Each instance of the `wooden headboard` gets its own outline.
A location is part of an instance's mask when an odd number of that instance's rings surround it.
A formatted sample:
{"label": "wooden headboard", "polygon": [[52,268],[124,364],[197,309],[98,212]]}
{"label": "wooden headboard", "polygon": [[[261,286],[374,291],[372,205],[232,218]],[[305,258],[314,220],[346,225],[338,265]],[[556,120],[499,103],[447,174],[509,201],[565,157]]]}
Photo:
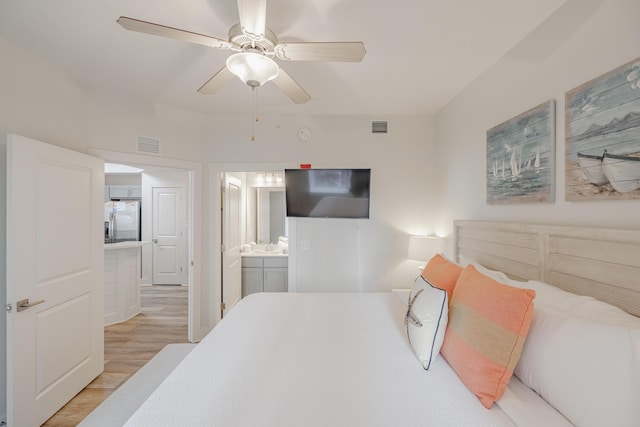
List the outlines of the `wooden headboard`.
{"label": "wooden headboard", "polygon": [[455,259],[460,262],[460,256],[473,260],[488,268],[502,271],[514,279],[543,281],[576,294],[588,295],[616,306],[636,316],[640,316],[640,230],[603,229],[565,226],[551,226],[501,222],[456,220],[454,224],[455,232]]}

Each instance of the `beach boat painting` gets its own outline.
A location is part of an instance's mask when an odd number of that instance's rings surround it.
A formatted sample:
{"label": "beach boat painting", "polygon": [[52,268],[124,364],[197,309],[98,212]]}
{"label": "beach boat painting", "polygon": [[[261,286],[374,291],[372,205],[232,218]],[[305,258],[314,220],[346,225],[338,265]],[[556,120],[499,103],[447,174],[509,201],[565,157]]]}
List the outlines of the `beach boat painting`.
{"label": "beach boat painting", "polygon": [[589,181],[590,182],[595,185],[601,185],[606,184],[610,181],[605,175],[602,165],[603,156],[592,155],[581,153],[577,153],[579,166]]}
{"label": "beach boat painting", "polygon": [[640,199],[640,57],[612,70],[567,92],[565,98],[565,200],[570,201],[633,199]]}
{"label": "beach boat painting", "polygon": [[553,203],[554,195],[555,138],[555,101],[550,100],[496,126],[487,131],[487,204]]}
{"label": "beach boat painting", "polygon": [[640,157],[626,156],[612,154],[605,151],[602,160],[602,168],[606,177],[614,189],[619,192],[624,193],[630,192],[640,188]]}

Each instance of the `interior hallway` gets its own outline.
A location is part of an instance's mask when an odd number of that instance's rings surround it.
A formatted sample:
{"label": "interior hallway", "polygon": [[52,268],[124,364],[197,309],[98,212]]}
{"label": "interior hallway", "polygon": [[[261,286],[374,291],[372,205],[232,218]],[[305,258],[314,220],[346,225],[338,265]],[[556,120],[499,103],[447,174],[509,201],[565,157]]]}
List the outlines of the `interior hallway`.
{"label": "interior hallway", "polygon": [[181,286],[154,286],[141,286],[141,313],[128,321],[105,327],[105,367],[104,372],[48,420],[44,425],[48,427],[75,426],[167,344],[188,342],[187,338],[188,288]]}

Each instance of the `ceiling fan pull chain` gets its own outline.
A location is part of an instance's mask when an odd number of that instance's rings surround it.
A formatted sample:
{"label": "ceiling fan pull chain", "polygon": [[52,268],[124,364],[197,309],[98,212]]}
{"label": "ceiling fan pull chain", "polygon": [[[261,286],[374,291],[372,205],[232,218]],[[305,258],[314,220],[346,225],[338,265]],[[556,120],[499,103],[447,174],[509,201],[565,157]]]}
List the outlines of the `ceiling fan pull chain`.
{"label": "ceiling fan pull chain", "polygon": [[255,140],[255,125],[258,121],[257,108],[257,87],[253,86],[252,89],[252,110],[253,112],[251,122],[251,128],[252,134],[251,141],[254,142]]}

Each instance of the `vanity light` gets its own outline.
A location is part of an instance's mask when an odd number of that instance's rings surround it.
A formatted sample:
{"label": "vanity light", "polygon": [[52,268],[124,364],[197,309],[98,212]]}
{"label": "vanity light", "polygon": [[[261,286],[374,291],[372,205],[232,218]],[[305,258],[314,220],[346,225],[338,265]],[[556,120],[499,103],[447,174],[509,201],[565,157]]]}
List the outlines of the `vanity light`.
{"label": "vanity light", "polygon": [[255,179],[254,183],[256,187],[281,187],[284,180],[282,173],[274,172],[255,172]]}

